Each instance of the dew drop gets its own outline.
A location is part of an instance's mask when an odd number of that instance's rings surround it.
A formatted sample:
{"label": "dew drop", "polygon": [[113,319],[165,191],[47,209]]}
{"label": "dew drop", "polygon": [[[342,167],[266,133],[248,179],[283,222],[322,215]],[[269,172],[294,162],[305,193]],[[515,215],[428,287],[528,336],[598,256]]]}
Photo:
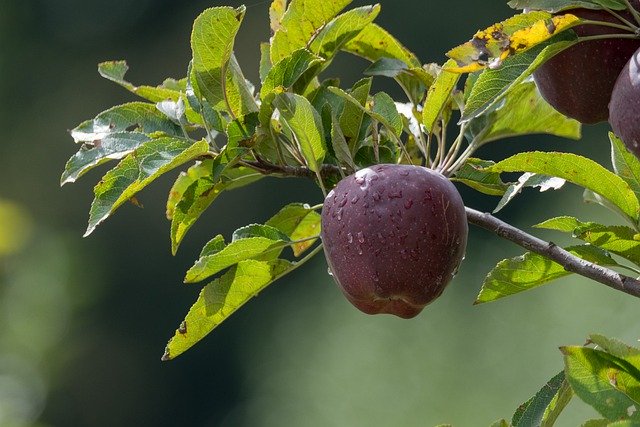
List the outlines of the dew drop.
{"label": "dew drop", "polygon": [[355,182],[359,185],[360,185],[364,184],[366,180],[365,179],[364,177],[360,176],[355,178]]}
{"label": "dew drop", "polygon": [[358,253],[359,255],[363,255],[363,251],[361,246],[358,246]]}
{"label": "dew drop", "polygon": [[409,175],[409,171],[406,169],[401,169],[399,173],[400,175],[405,177]]}
{"label": "dew drop", "polygon": [[390,191],[388,194],[388,198],[391,199],[397,198],[401,198],[403,197],[402,190],[397,190],[399,191]]}
{"label": "dew drop", "polygon": [[342,217],[342,209],[338,209],[337,214],[336,220],[341,221]]}
{"label": "dew drop", "polygon": [[405,209],[407,209],[407,210],[411,208],[413,204],[414,203],[412,199],[408,199],[404,204]]}
{"label": "dew drop", "polygon": [[362,244],[366,241],[365,240],[364,236],[362,232],[358,232],[357,235],[358,242]]}
{"label": "dew drop", "polygon": [[327,272],[329,276],[333,276],[333,274],[330,268],[327,268]]}
{"label": "dew drop", "polygon": [[381,198],[381,197],[380,193],[376,192],[373,193],[373,198],[375,201],[379,201]]}
{"label": "dew drop", "polygon": [[347,197],[345,194],[343,198],[338,205],[340,207],[344,207],[347,202]]}
{"label": "dew drop", "polygon": [[351,199],[351,203],[354,204],[358,202],[359,198],[359,197],[360,196],[356,195]]}
{"label": "dew drop", "polygon": [[349,244],[353,243],[353,235],[350,233],[347,234],[347,239]]}
{"label": "dew drop", "polygon": [[377,236],[380,242],[384,244],[386,241],[386,240],[382,234],[383,233],[378,233]]}

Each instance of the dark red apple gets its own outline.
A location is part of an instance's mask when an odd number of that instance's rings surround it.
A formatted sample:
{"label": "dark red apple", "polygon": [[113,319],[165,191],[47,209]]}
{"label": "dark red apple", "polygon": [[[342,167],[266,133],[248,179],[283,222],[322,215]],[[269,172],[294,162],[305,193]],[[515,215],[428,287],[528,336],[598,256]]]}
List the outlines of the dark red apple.
{"label": "dark red apple", "polygon": [[640,158],[640,48],[630,59],[618,77],[611,96],[609,121],[615,134],[622,139],[625,145],[636,157]]}
{"label": "dark red apple", "polygon": [[326,197],[322,213],[322,238],[329,267],[340,288],[352,304],[367,314],[388,313],[404,318],[414,317],[428,304],[437,298],[454,276],[464,256],[467,241],[468,227],[463,201],[453,184],[441,174],[423,167],[404,165],[377,165],[359,171],[343,179]]}
{"label": "dark red apple", "polygon": [[[613,88],[617,78],[628,59],[640,46],[640,39],[630,39],[615,38],[582,42],[558,54],[545,63],[534,72],[534,79],[543,98],[558,111],[585,124],[590,124],[606,121],[609,116],[608,106]],[[578,8],[565,11],[561,13],[570,13],[584,19],[621,23],[617,18],[603,10],[591,10]],[[583,37],[599,35],[624,33],[624,31],[614,28],[595,25],[581,25],[573,29],[577,35]],[[621,15],[631,22],[635,22],[633,16],[627,11],[621,11]],[[633,0],[632,3],[636,9],[640,9],[638,0]]]}

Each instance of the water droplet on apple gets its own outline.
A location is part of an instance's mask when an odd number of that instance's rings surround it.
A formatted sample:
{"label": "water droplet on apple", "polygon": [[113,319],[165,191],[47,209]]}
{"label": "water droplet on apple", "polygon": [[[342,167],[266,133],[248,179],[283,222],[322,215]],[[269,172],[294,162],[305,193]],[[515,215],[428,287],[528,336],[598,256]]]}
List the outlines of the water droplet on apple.
{"label": "water droplet on apple", "polygon": [[407,210],[411,208],[413,204],[414,203],[412,199],[408,199],[405,203],[404,206],[406,210],[407,208]]}
{"label": "water droplet on apple", "polygon": [[388,194],[388,198],[391,199],[397,198],[401,198],[403,197],[402,192],[402,190],[399,190],[395,191],[390,191]]}
{"label": "water droplet on apple", "polygon": [[359,197],[360,196],[356,195],[351,199],[351,203],[354,204],[358,202],[359,198]]}
{"label": "water droplet on apple", "polygon": [[353,235],[350,233],[348,233],[347,236],[348,243],[353,243]]}
{"label": "water droplet on apple", "polygon": [[365,240],[364,236],[362,232],[358,232],[357,235],[358,242],[362,244],[366,241]]}
{"label": "water droplet on apple", "polygon": [[347,202],[347,195],[345,194],[343,198],[338,205],[340,207],[344,207]]}

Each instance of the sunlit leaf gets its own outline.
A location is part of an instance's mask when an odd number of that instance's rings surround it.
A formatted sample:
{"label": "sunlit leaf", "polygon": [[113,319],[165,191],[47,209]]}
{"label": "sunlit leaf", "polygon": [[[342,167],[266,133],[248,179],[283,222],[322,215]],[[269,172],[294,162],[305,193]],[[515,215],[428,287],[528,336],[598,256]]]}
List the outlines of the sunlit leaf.
{"label": "sunlit leaf", "polygon": [[265,99],[267,95],[277,87],[281,86],[289,90],[303,75],[311,69],[323,63],[323,59],[315,55],[308,50],[303,48],[294,52],[277,63],[271,68],[265,78],[260,91],[261,98]]}
{"label": "sunlit leaf", "polygon": [[400,136],[404,127],[402,119],[396,107],[394,100],[389,95],[384,92],[378,92],[373,96],[372,103],[372,112],[383,117],[395,134],[396,136]]}
{"label": "sunlit leaf", "polygon": [[251,238],[246,234],[242,234],[218,252],[206,255],[198,259],[194,265],[187,272],[184,281],[186,283],[195,283],[206,279],[225,269],[230,267],[244,260],[253,259],[257,259],[263,261],[269,261],[276,258],[289,240],[283,233],[272,227],[275,232],[270,235],[263,233],[261,235],[254,233]]}
{"label": "sunlit leaf", "polygon": [[509,185],[502,198],[496,207],[493,211],[494,213],[499,211],[505,207],[509,203],[526,187],[539,188],[542,193],[550,189],[557,190],[563,187],[565,183],[565,180],[560,178],[527,172],[520,177],[516,183]]}
{"label": "sunlit leaf", "polygon": [[577,37],[573,34],[563,32],[547,43],[539,45],[521,54],[507,58],[498,69],[486,69],[480,74],[471,91],[467,100],[461,122],[465,122],[481,115],[493,108],[518,84],[522,82],[547,60],[561,51],[577,43]]}
{"label": "sunlit leaf", "polygon": [[580,18],[570,14],[555,16],[543,11],[535,11],[527,13],[519,14],[505,20],[475,34],[472,40],[451,50],[446,55],[455,60],[458,66],[455,70],[460,73],[475,72],[486,67],[497,68],[508,57],[522,53],[550,39],[560,33],[577,25],[581,22]]}
{"label": "sunlit leaf", "polygon": [[499,173],[493,172],[488,172],[485,170],[496,162],[474,158],[470,158],[465,163],[455,174],[451,179],[462,183],[476,190],[485,194],[497,196],[502,196],[509,186],[502,181]]}
{"label": "sunlit leaf", "polygon": [[285,58],[295,51],[301,48],[307,47],[309,43],[343,8],[349,4],[353,0],[338,0],[325,2],[321,2],[316,0],[297,0],[290,3],[285,13],[281,15],[278,20],[277,29],[271,39],[271,59],[274,64]]}
{"label": "sunlit leaf", "polygon": [[422,123],[429,133],[433,132],[434,125],[441,116],[451,96],[452,92],[460,78],[460,74],[453,73],[446,71],[456,63],[452,59],[444,64],[435,81],[428,91],[427,98],[424,104],[422,115]]}
{"label": "sunlit leaf", "polygon": [[192,69],[192,83],[197,96],[205,98],[215,110],[225,110],[234,115],[239,116],[258,110],[233,54],[234,41],[245,13],[245,8],[217,7],[207,9],[195,19],[191,39],[191,45],[193,54]]}
{"label": "sunlit leaf", "polygon": [[311,170],[318,172],[326,153],[324,133],[320,116],[307,99],[299,95],[290,93],[283,93],[276,96],[273,103],[276,108],[280,111],[281,116],[293,133]]}
{"label": "sunlit leaf", "polygon": [[482,144],[499,139],[522,135],[537,134],[549,134],[572,139],[581,139],[581,125],[578,121],[569,118],[558,112],[542,98],[534,82],[524,82],[515,86],[507,93],[501,106],[486,116],[485,124],[480,132],[475,136],[476,144]]}
{"label": "sunlit leaf", "polygon": [[136,132],[120,132],[109,134],[100,140],[96,140],[89,144],[83,145],[77,153],[68,160],[61,178],[61,185],[75,181],[91,169],[110,160],[121,159],[144,143],[152,139],[148,135]]}
{"label": "sunlit leaf", "polygon": [[[291,241],[297,241],[320,235],[320,222],[321,218],[319,214],[307,205],[303,204],[289,204],[280,210],[276,215],[266,222],[266,225],[276,228],[288,236]],[[296,243],[292,246],[295,256],[299,256],[316,242],[314,238],[303,242]]]}
{"label": "sunlit leaf", "polygon": [[629,418],[636,421],[640,420],[640,413],[636,410],[640,402],[640,382],[626,371],[624,364],[621,360],[602,351],[585,347],[573,346],[561,347],[565,362],[565,372],[575,394],[610,421],[616,421]]}
{"label": "sunlit leaf", "polygon": [[536,227],[566,232],[581,240],[620,256],[632,262],[637,265],[640,265],[640,234],[635,230],[629,227],[623,226],[609,226],[591,222],[582,222],[572,217],[562,217],[554,218],[537,225]]}
{"label": "sunlit leaf", "polygon": [[[528,252],[521,256],[500,261],[497,265],[486,277],[479,295],[476,300],[475,304],[485,303],[532,289],[548,283],[556,279],[572,274],[561,265],[536,253]],[[606,266],[616,266],[617,264],[612,258],[603,251],[590,245],[567,247],[567,251],[581,258],[596,264]]]}
{"label": "sunlit leaf", "polygon": [[113,107],[97,115],[94,119],[83,122],[71,131],[71,135],[76,142],[92,142],[97,140],[101,140],[110,134],[136,130],[135,131],[148,134],[159,132],[172,136],[183,136],[181,128],[170,120],[152,104],[143,102],[133,102]]}
{"label": "sunlit leaf", "polygon": [[[608,353],[618,358],[630,363],[630,365],[639,370],[638,372],[640,375],[640,349],[626,344],[618,339],[613,338],[609,338],[599,334],[591,334],[589,337],[589,341]],[[636,378],[640,379],[640,376],[636,374]]]}
{"label": "sunlit leaf", "polygon": [[553,152],[527,152],[517,154],[487,169],[491,172],[529,172],[558,177],[588,189],[604,197],[616,206],[626,215],[633,220],[637,222],[640,205],[635,195],[626,182],[594,161],[584,157],[569,153]]}
{"label": "sunlit leaf", "polygon": [[[363,108],[366,104],[370,93],[372,82],[372,78],[365,78],[355,83],[349,92],[350,96],[357,102],[343,102],[343,106],[339,116],[339,121],[340,127],[352,154],[356,152],[360,134],[363,126],[365,113]],[[329,92],[338,95],[334,92],[331,92],[333,88],[328,88]]]}
{"label": "sunlit leaf", "polygon": [[192,307],[168,344],[162,359],[166,361],[171,360],[183,353],[198,342],[230,316],[238,309],[278,278],[292,268],[292,264],[283,260],[272,261],[242,260],[222,276],[204,287],[195,303]]}
{"label": "sunlit leaf", "polygon": [[108,172],[94,188],[95,197],[91,206],[89,223],[85,236],[89,235],[96,227],[108,217],[120,206],[158,177],[168,171],[208,152],[210,146],[204,141],[194,142],[190,140],[164,137],[147,142],[123,159],[118,165]]}
{"label": "sunlit leaf", "polygon": [[611,142],[612,152],[612,161],[614,172],[627,182],[636,195],[636,196],[640,198],[640,161],[635,155],[628,151],[621,139],[620,139],[611,132],[610,131],[609,136]]}
{"label": "sunlit leaf", "polygon": [[348,42],[356,36],[368,25],[375,19],[380,11],[380,5],[371,5],[353,9],[339,15],[322,27],[309,46],[310,50],[324,58],[330,59],[334,57],[341,48]]}
{"label": "sunlit leaf", "polygon": [[351,152],[336,116],[331,111],[331,141],[334,154],[339,165],[344,165],[349,173],[350,174],[356,171],[356,167]]}
{"label": "sunlit leaf", "polygon": [[564,370],[547,382],[543,388],[534,396],[520,406],[513,416],[512,423],[512,427],[551,427],[571,399],[573,393],[568,383],[565,379]]}

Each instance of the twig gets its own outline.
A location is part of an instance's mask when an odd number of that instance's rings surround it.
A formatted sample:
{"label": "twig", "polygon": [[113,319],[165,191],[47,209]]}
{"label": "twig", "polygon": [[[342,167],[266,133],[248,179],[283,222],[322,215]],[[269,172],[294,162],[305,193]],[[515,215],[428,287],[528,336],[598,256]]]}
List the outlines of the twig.
{"label": "twig", "polygon": [[551,242],[547,242],[529,234],[487,213],[482,212],[466,207],[468,222],[483,228],[530,251],[541,255],[554,261],[563,266],[566,270],[594,280],[619,291],[635,296],[640,298],[640,281],[607,268],[598,265],[577,257]]}

